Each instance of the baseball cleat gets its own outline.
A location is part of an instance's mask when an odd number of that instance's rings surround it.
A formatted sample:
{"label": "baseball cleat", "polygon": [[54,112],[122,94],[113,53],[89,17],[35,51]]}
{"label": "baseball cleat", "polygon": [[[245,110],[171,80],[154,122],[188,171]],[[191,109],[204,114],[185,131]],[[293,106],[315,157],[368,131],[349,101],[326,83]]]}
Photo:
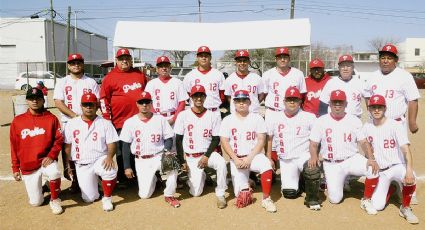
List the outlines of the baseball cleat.
{"label": "baseball cleat", "polygon": [[419,219],[415,216],[410,207],[406,207],[400,206],[399,215],[404,218],[411,224],[417,224],[419,223]]}
{"label": "baseball cleat", "polygon": [[262,200],[262,207],[266,209],[267,212],[269,212],[273,213],[277,211],[277,209],[274,203],[270,198],[270,197],[267,198]]}
{"label": "baseball cleat", "polygon": [[310,210],[319,211],[321,208],[320,204],[315,204],[317,205],[309,205],[309,208]]}
{"label": "baseball cleat", "polygon": [[227,205],[227,204],[226,200],[224,196],[220,196],[218,197],[217,198],[217,207],[220,209],[224,209]]}
{"label": "baseball cleat", "polygon": [[103,210],[106,211],[112,211],[114,208],[112,202],[112,198],[110,197],[104,197],[102,198],[102,202]]}
{"label": "baseball cleat", "polygon": [[54,199],[56,200],[51,200],[49,203],[49,205],[51,209],[53,214],[58,215],[62,213],[63,211],[61,204],[61,200],[59,199]]}
{"label": "baseball cleat", "polygon": [[180,203],[176,198],[172,197],[165,197],[165,201],[171,205],[172,207],[176,208],[180,207]]}
{"label": "baseball cleat", "polygon": [[372,204],[370,199],[366,199],[362,198],[361,201],[360,208],[366,211],[368,213],[366,214],[372,215],[376,215],[377,213],[377,211]]}

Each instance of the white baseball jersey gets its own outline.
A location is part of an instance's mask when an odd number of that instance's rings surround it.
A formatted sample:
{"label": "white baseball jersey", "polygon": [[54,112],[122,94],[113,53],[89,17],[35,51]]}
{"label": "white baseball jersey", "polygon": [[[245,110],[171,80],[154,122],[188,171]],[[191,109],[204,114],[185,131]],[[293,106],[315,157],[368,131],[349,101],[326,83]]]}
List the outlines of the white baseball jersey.
{"label": "white baseball jersey", "polygon": [[264,73],[262,78],[264,83],[265,91],[267,92],[267,96],[265,100],[265,106],[271,108],[278,110],[284,110],[284,106],[283,102],[285,93],[288,87],[294,86],[298,88],[301,93],[306,93],[306,85],[304,75],[301,71],[293,67],[291,67],[290,71],[286,76],[282,76],[277,70],[276,68],[272,68]]}
{"label": "white baseball jersey", "polygon": [[145,90],[151,94],[153,103],[153,107],[156,113],[162,113],[173,112],[177,109],[179,102],[187,100],[188,96],[184,89],[181,81],[175,78],[171,78],[168,82],[164,83],[158,77],[148,82],[146,86]]}
{"label": "white baseball jersey", "polygon": [[174,132],[179,135],[183,135],[183,148],[186,153],[195,153],[206,152],[211,142],[213,136],[219,136],[219,132],[221,120],[219,116],[216,116],[214,112],[207,110],[201,115],[195,114],[191,109],[180,112],[178,116],[174,125]]}
{"label": "white baseball jersey", "polygon": [[338,120],[332,117],[331,114],[327,114],[318,118],[313,126],[310,136],[311,141],[321,144],[320,152],[323,156],[324,159],[331,160],[341,160],[346,159],[358,153],[357,142],[366,138],[365,137],[362,131],[362,124],[359,118],[350,114],[346,114],[343,118]]}
{"label": "white baseball jersey", "polygon": [[268,120],[266,126],[267,124],[268,135],[273,137],[273,142],[276,143],[276,151],[280,159],[291,159],[300,157],[300,155],[305,153],[309,153],[309,138],[311,130],[316,119],[315,115],[311,113],[305,112],[300,109],[298,113],[291,117],[290,117],[283,112],[279,112],[274,118],[273,120]]}
{"label": "white baseball jersey", "polygon": [[225,78],[223,74],[218,70],[213,68],[206,73],[201,73],[198,69],[194,69],[185,76],[183,80],[183,84],[186,92],[190,93],[191,89],[194,85],[201,85],[205,87],[207,97],[204,103],[204,107],[208,109],[217,108],[221,105],[222,102],[220,98],[219,90],[224,90],[223,86]]}
{"label": "white baseball jersey", "polygon": [[[361,98],[366,96],[365,85],[362,80],[359,79],[354,75],[350,81],[344,81],[338,77],[335,77],[329,80],[324,87],[320,96],[320,101],[324,103],[329,104],[331,92],[335,90],[341,90],[345,92],[347,99],[347,106],[345,111],[350,114],[360,117],[362,113]],[[330,108],[328,110],[330,113]]]}
{"label": "white baseball jersey", "polygon": [[372,146],[374,150],[374,155],[377,162],[381,169],[397,164],[405,162],[403,153],[401,152],[400,147],[406,144],[410,144],[408,138],[404,128],[400,123],[392,119],[386,119],[385,123],[380,126],[376,126],[370,122],[366,123],[363,127],[363,131],[369,142]]}
{"label": "white baseball jersey", "polygon": [[[242,78],[238,76],[236,72],[233,72],[224,82],[224,94],[231,97],[233,101],[233,94],[238,90],[247,90],[250,95],[251,104],[249,108],[250,112],[259,113],[260,104],[258,99],[258,95],[262,93],[266,93],[264,87],[263,83],[260,76],[255,73],[250,72],[248,75]],[[232,113],[235,112],[235,108],[234,103],[229,103],[231,104],[230,108]]]}
{"label": "white baseball jersey", "polygon": [[256,145],[258,141],[257,135],[263,133],[261,134],[266,134],[267,131],[264,119],[258,114],[254,113],[250,113],[244,118],[240,118],[235,115],[237,114],[232,114],[225,117],[222,122],[219,133],[221,137],[229,138],[229,143],[234,152],[238,156],[245,156],[250,154],[252,150]]}
{"label": "white baseball jersey", "polygon": [[[54,89],[53,99],[56,99],[64,101],[65,105],[71,110],[80,116],[82,114],[81,107],[81,98],[84,93],[90,92],[96,95],[97,98],[99,98],[99,87],[95,80],[85,75],[82,76],[81,79],[74,79],[68,74],[66,77],[58,79]],[[62,123],[67,121],[71,119],[64,114],[62,114],[61,119]]]}
{"label": "white baseball jersey", "polygon": [[402,69],[397,67],[390,73],[384,76],[380,70],[374,72],[373,77],[369,78],[366,83],[367,97],[377,94],[384,96],[386,100],[386,104],[387,108],[385,115],[389,118],[395,119],[402,118],[405,114],[407,110],[407,105],[409,101],[412,101],[420,98],[419,90],[417,88],[412,75],[408,72]]}
{"label": "white baseball jersey", "polygon": [[130,148],[132,153],[139,156],[146,155],[156,154],[164,149],[164,140],[169,138],[174,137],[173,131],[167,120],[161,115],[154,115],[147,121],[142,121],[137,114],[136,114],[125,121],[122,129],[120,135],[120,140],[131,144]]}
{"label": "white baseball jersey", "polygon": [[88,164],[93,163],[100,157],[108,154],[107,144],[110,144],[119,141],[117,133],[114,127],[111,122],[99,116],[97,116],[89,128],[87,122],[83,121],[81,117],[77,117],[70,120],[68,122],[65,129],[65,143],[71,144],[71,159],[77,163],[82,164]]}

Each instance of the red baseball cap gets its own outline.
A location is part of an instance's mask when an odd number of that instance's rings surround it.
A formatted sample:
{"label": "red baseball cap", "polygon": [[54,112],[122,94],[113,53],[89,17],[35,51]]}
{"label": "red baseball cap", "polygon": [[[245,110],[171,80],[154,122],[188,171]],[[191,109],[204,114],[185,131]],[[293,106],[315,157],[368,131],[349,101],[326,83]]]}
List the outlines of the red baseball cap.
{"label": "red baseball cap", "polygon": [[398,52],[397,48],[394,45],[390,44],[386,44],[388,45],[383,46],[379,52],[379,54],[386,53],[390,53],[396,56],[397,57]]}
{"label": "red baseball cap", "polygon": [[324,64],[322,60],[318,58],[314,58],[316,59],[311,60],[309,64],[310,69],[313,68],[324,68]]}
{"label": "red baseball cap", "polygon": [[242,57],[250,58],[248,57],[250,57],[249,55],[249,51],[247,50],[239,50],[237,51],[236,51],[235,55],[235,59]]}
{"label": "red baseball cap", "polygon": [[157,66],[162,63],[171,63],[168,57],[166,56],[161,56],[157,58],[156,63]]}
{"label": "red baseball cap", "polygon": [[201,85],[194,85],[191,89],[190,96],[192,96],[197,93],[201,93],[206,94],[206,92],[205,88]]}
{"label": "red baseball cap", "polygon": [[151,94],[149,92],[143,91],[137,101],[144,100],[152,100]]}
{"label": "red baseball cap", "polygon": [[288,88],[285,93],[285,98],[297,98],[301,99],[301,95],[299,89],[297,88],[298,87],[292,86]]}
{"label": "red baseball cap", "polygon": [[289,49],[285,47],[278,47],[280,48],[276,48],[275,55],[275,56],[284,55],[289,55],[287,56],[291,55],[289,53]]}
{"label": "red baseball cap", "polygon": [[68,56],[67,63],[68,63],[72,61],[80,61],[84,62],[84,59],[82,55],[78,53],[74,53],[76,54],[71,54]]}
{"label": "red baseball cap", "polygon": [[369,106],[376,105],[381,105],[386,106],[386,101],[384,97],[380,95],[373,95],[369,100]]}
{"label": "red baseball cap", "polygon": [[84,93],[81,98],[81,103],[96,103],[98,102],[97,99],[96,95],[90,92],[88,93]]}
{"label": "red baseball cap", "polygon": [[331,92],[330,100],[333,101],[346,101],[346,95],[344,91],[340,90],[335,90]]}
{"label": "red baseball cap", "polygon": [[126,48],[121,48],[117,50],[116,54],[116,58],[120,57],[121,56],[126,55],[131,56],[131,55],[128,49]]}
{"label": "red baseball cap", "polygon": [[338,64],[342,63],[343,62],[350,62],[354,63],[353,58],[351,55],[346,54],[341,56],[340,56],[338,60]]}
{"label": "red baseball cap", "polygon": [[234,100],[237,99],[250,99],[249,94],[249,92],[245,90],[237,90],[234,94],[233,100],[234,98]]}
{"label": "red baseball cap", "polygon": [[211,53],[211,52],[208,46],[200,46],[197,50],[197,54],[204,53],[212,54]]}

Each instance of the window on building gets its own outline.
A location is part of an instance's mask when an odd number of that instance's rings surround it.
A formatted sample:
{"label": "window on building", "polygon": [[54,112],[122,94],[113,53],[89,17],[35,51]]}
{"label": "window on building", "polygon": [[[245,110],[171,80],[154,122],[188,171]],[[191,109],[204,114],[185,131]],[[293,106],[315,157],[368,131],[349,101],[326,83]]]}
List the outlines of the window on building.
{"label": "window on building", "polygon": [[420,49],[419,48],[415,48],[415,56],[420,56]]}

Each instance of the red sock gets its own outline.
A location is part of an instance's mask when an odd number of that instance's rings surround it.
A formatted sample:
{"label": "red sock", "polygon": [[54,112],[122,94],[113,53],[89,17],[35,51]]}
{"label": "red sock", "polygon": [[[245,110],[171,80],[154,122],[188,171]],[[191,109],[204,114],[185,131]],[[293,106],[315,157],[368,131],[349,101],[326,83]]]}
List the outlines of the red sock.
{"label": "red sock", "polygon": [[272,151],[271,153],[271,157],[273,161],[277,162],[278,160],[278,156],[276,151]]}
{"label": "red sock", "polygon": [[413,194],[416,188],[416,184],[414,185],[408,185],[410,186],[403,185],[402,192],[402,198],[403,198],[402,202],[402,206],[404,207],[408,207],[410,206],[410,202]]}
{"label": "red sock", "polygon": [[53,200],[57,199],[60,192],[61,178],[57,178],[59,179],[51,180],[49,181],[51,196],[51,200]]}
{"label": "red sock", "polygon": [[387,195],[386,200],[386,204],[388,204],[390,198],[394,193],[396,190],[397,189],[395,185],[390,185]]}
{"label": "red sock", "polygon": [[364,198],[366,199],[370,199],[372,196],[378,183],[379,179],[379,177],[375,178],[366,178],[364,188]]}
{"label": "red sock", "polygon": [[112,180],[102,180],[102,186],[104,193],[104,197],[110,197],[112,196],[112,192],[116,184],[117,179],[116,178]]}
{"label": "red sock", "polygon": [[261,183],[263,194],[263,198],[266,198],[270,196],[271,187],[272,183],[272,170],[268,170],[268,171],[262,173],[261,176]]}

